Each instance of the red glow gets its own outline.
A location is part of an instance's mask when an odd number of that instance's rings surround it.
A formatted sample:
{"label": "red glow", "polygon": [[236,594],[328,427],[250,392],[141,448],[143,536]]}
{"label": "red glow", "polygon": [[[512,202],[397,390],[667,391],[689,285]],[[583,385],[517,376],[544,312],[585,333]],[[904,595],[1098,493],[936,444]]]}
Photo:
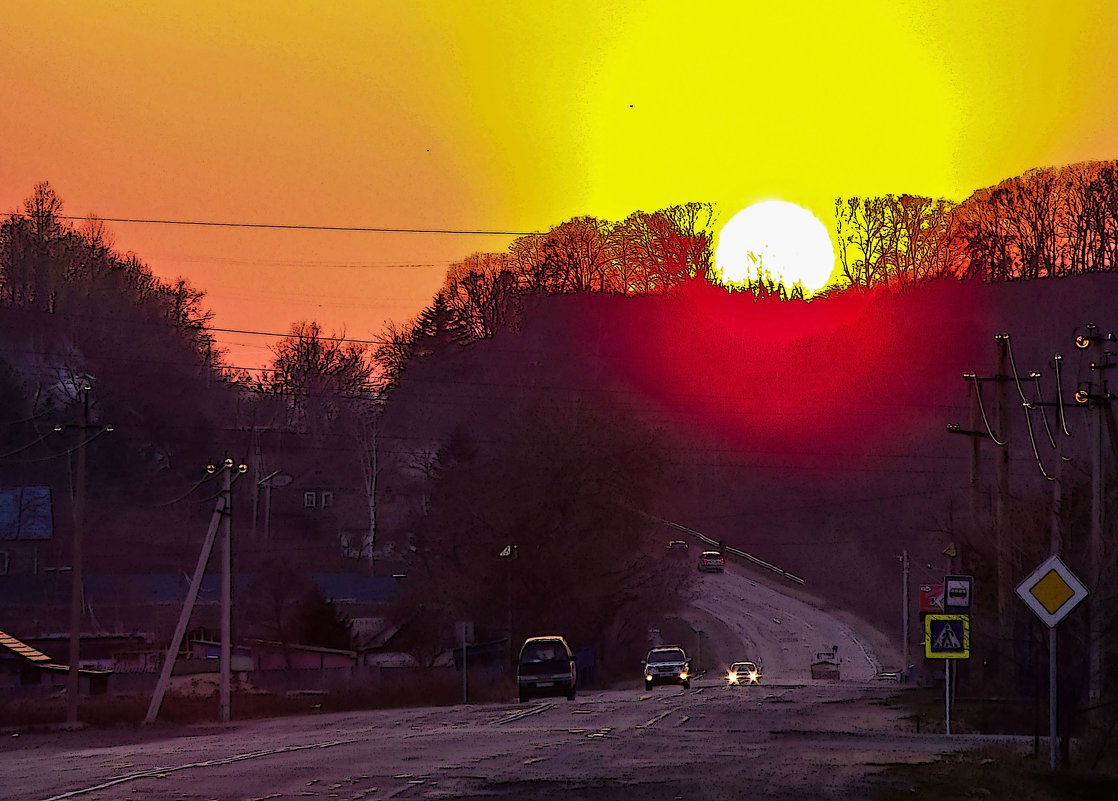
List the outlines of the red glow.
{"label": "red glow", "polygon": [[926,288],[918,297],[848,293],[812,301],[753,300],[751,296],[696,282],[682,297],[656,305],[658,319],[627,328],[630,339],[612,369],[644,395],[654,398],[664,411],[711,433],[729,449],[765,453],[767,463],[800,464],[838,455],[853,458],[917,428],[942,427],[932,387],[958,387],[958,372],[970,357],[963,343],[972,341],[973,328],[964,321],[976,318],[976,297],[957,284]]}

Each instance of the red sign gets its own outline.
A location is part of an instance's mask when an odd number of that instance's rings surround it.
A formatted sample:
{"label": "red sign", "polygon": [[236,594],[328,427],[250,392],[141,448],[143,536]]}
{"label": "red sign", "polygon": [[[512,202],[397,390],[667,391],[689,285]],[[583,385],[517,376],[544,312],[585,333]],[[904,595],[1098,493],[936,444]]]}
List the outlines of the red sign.
{"label": "red sign", "polygon": [[919,586],[920,596],[920,613],[943,613],[944,609],[944,586],[941,582],[936,584],[922,584]]}

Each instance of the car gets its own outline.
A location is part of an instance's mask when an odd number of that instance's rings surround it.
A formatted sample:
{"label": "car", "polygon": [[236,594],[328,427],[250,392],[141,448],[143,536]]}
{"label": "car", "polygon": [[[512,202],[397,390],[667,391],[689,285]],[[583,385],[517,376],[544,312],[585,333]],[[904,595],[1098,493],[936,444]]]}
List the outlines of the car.
{"label": "car", "polygon": [[645,689],[647,690],[658,684],[679,684],[685,689],[690,689],[691,671],[690,659],[682,647],[673,645],[655,647],[650,650],[643,661]]}
{"label": "car", "polygon": [[519,653],[517,672],[518,698],[521,703],[533,697],[564,696],[569,700],[575,700],[577,680],[576,659],[564,637],[559,635],[529,637],[524,643]]}
{"label": "car", "polygon": [[667,550],[672,551],[688,551],[689,545],[685,540],[675,539],[669,541],[667,545]]}
{"label": "car", "polygon": [[761,678],[761,673],[759,668],[755,662],[751,661],[739,661],[731,664],[727,674],[727,680],[728,686],[735,686],[755,684],[760,684]]}
{"label": "car", "polygon": [[701,553],[698,562],[698,569],[702,572],[722,572],[725,565],[725,557],[718,551],[709,550]]}

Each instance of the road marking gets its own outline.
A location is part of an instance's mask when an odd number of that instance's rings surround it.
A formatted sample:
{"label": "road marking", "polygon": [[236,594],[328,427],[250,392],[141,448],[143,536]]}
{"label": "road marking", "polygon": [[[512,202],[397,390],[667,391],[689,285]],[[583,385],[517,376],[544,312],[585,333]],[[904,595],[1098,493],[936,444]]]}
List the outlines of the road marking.
{"label": "road marking", "polygon": [[539,714],[556,706],[556,703],[545,703],[517,712],[500,719],[493,722],[499,725],[519,720],[532,715]]}
{"label": "road marking", "polygon": [[193,768],[210,767],[231,764],[240,761],[291,752],[319,748],[325,748],[360,742],[356,739],[341,740],[255,751],[224,758],[167,767],[158,767],[113,778],[98,785],[78,789],[50,797],[43,801],[59,801],[143,778],[161,778],[170,773]]}
{"label": "road marking", "polygon": [[667,710],[649,720],[643,724],[638,724],[635,728],[643,728],[650,727],[672,713],[675,710]]}

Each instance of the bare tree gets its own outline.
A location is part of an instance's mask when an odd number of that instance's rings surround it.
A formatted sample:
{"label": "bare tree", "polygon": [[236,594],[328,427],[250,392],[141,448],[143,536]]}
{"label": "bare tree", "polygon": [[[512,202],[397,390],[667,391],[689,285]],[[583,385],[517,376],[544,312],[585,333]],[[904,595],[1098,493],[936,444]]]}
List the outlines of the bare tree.
{"label": "bare tree", "polygon": [[370,400],[372,388],[372,367],[364,345],[346,341],[344,335],[324,337],[321,328],[316,322],[301,322],[293,325],[289,336],[273,347],[274,358],[272,367],[258,382],[257,389],[283,397],[288,404],[290,426],[299,431],[319,431],[337,419],[351,405],[346,402]]}
{"label": "bare tree", "polygon": [[517,281],[506,254],[475,254],[463,262],[450,268],[444,291],[447,306],[476,339],[491,338],[500,324],[514,325],[517,320],[518,305],[515,300]]}
{"label": "bare tree", "polygon": [[895,256],[897,232],[890,214],[890,203],[886,197],[837,199],[835,203],[837,237],[839,248],[838,256],[843,277],[847,285],[861,291],[884,283],[885,265]]}

